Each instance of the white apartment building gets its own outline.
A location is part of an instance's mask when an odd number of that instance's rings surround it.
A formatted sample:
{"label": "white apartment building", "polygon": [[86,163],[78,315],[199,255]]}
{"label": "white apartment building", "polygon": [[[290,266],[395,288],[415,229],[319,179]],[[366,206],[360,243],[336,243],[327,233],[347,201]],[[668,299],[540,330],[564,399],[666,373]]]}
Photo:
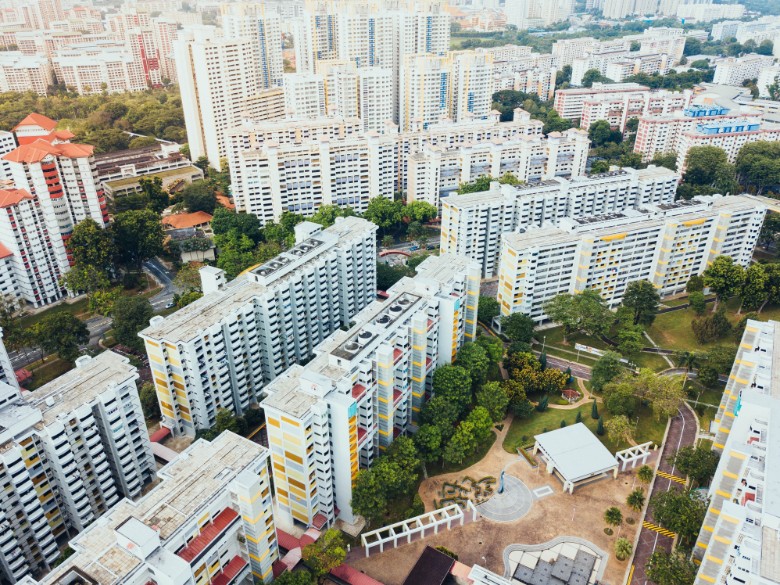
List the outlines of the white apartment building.
{"label": "white apartment building", "polygon": [[324,230],[320,226],[306,222],[296,226],[296,243],[294,247],[262,265],[251,269],[228,284],[223,272],[210,266],[202,269],[204,297],[165,318],[156,316],[139,335],[144,339],[162,413],[162,424],[177,434],[195,435],[196,430],[213,427],[218,409],[222,408],[239,413],[260,400],[265,385],[293,364],[308,359],[318,344],[372,301],[376,293],[376,225],[362,219],[349,217]]}
{"label": "white apartment building", "polygon": [[339,518],[351,523],[355,520],[351,508],[352,484],[359,469],[369,467],[378,454],[389,446],[396,437],[415,428],[419,410],[430,395],[432,372],[436,367],[451,362],[463,342],[473,340],[476,334],[479,285],[479,270],[475,263],[461,257],[445,254],[427,259],[419,266],[415,279],[404,278],[388,291],[389,300],[374,302],[354,317],[354,326],[348,331],[337,331],[317,348],[317,356],[305,366],[294,366],[267,386],[268,397],[261,403],[266,415],[278,509],[288,522],[321,528]]}
{"label": "white apartment building", "polygon": [[231,432],[224,432],[211,442],[200,438],[157,473],[161,482],[137,501],[122,500],[101,519],[69,542],[74,554],[48,574],[37,580],[28,577],[20,581],[20,585],[60,585],[64,583],[85,583],[91,585],[143,585],[150,582],[178,585],[209,582],[215,585],[229,585],[251,581],[270,583],[273,578],[273,564],[279,557],[268,470],[268,453],[266,449]]}
{"label": "white apartment building", "polygon": [[554,94],[558,57],[550,54],[532,53],[530,47],[511,45],[501,47],[476,49],[476,53],[485,53],[491,56],[493,63],[492,71],[493,77],[493,93],[505,89],[537,94],[544,100],[552,99]]}
{"label": "white apartment building", "polygon": [[587,131],[594,122],[601,120],[608,121],[612,128],[624,131],[628,120],[645,116],[667,116],[683,110],[689,106],[693,97],[693,90],[684,90],[680,92],[673,92],[666,90],[639,90],[635,92],[614,96],[598,94],[592,97],[586,98],[582,105],[580,128]]}
{"label": "white apartment building", "polygon": [[14,368],[2,339],[3,333],[0,327],[0,381],[15,388],[19,388],[19,384],[16,378]]}
{"label": "white apartment building", "polygon": [[17,145],[15,136],[12,132],[4,131],[0,131],[0,181],[10,181],[11,179],[10,163],[1,158],[15,149]]}
{"label": "white apartment building", "polygon": [[633,95],[639,92],[649,92],[651,88],[635,83],[621,83],[605,84],[597,82],[590,88],[576,88],[562,89],[555,92],[554,108],[561,117],[572,120],[583,119],[583,108],[585,101],[598,98],[605,99],[620,99],[627,95]]}
{"label": "white apartment building", "polygon": [[683,19],[687,22],[695,22],[700,23],[733,18],[742,18],[745,14],[745,6],[740,4],[691,3],[685,3],[678,6],[676,14],[677,18]]}
{"label": "white apartment building", "polygon": [[281,86],[284,70],[282,48],[282,29],[280,17],[267,11],[264,5],[245,3],[232,3],[220,5],[224,37],[229,39],[246,38],[250,39],[254,52],[255,63],[258,68],[258,83],[260,88],[265,89]]}
{"label": "white apartment building", "polygon": [[136,386],[137,372],[126,357],[107,351],[94,358],[83,356],[77,360],[75,369],[38,389],[30,399],[24,400],[18,390],[0,382],[0,419],[2,426],[0,437],[0,469],[6,486],[1,497],[5,524],[0,546],[0,572],[7,582],[18,582],[26,575],[39,575],[51,567],[71,531],[80,532],[107,512],[122,496],[138,497],[144,485],[155,478],[155,465]]}
{"label": "white apartment building", "polygon": [[658,5],[658,0],[604,0],[602,10],[603,18],[616,19],[624,19],[630,16],[644,16],[656,13]]}
{"label": "white apartment building", "polygon": [[576,86],[581,85],[586,72],[595,69],[602,75],[606,76],[614,82],[621,82],[626,78],[641,73],[651,75],[656,74],[665,75],[669,70],[672,64],[667,54],[663,53],[647,54],[639,54],[628,51],[616,51],[611,53],[591,55],[575,58],[572,64],[571,85]]}
{"label": "white apartment building", "polygon": [[506,0],[504,8],[508,24],[514,25],[520,30],[525,30],[531,28],[544,28],[556,22],[566,20],[574,12],[574,2],[570,0]]}
{"label": "white apartment building", "polygon": [[780,433],[780,362],[780,322],[748,320],[714,424],[718,430],[712,449],[720,453],[720,461],[708,491],[709,505],[693,554],[700,564],[695,583],[699,585],[718,583],[733,585],[748,583],[768,585],[780,582],[775,552],[780,533],[780,512],[776,501],[778,485],[777,468],[773,463],[779,457],[778,440]]}
{"label": "white apartment building", "polygon": [[629,282],[642,279],[651,281],[662,297],[681,292],[692,275],[700,275],[717,255],[727,255],[744,268],[749,264],[767,210],[762,205],[745,196],[714,196],[623,211],[605,215],[565,218],[556,226],[530,227],[523,233],[510,233],[503,236],[499,270],[498,299],[502,314],[524,313],[536,321],[545,321],[544,303],[561,293],[573,294],[586,289],[597,289],[610,307],[618,305]]}
{"label": "white apartment building", "polygon": [[525,136],[513,139],[493,139],[454,147],[440,146],[426,146],[407,158],[406,183],[407,201],[425,201],[439,208],[445,198],[456,192],[460,185],[487,176],[497,179],[508,172],[521,181],[530,182],[543,181],[558,177],[576,177],[585,173],[590,142],[586,133],[578,129],[570,129],[562,133],[554,132],[546,136]]}
{"label": "white apartment building", "polygon": [[46,56],[38,55],[27,56],[17,51],[5,51],[0,53],[0,92],[23,92],[32,91],[40,95],[47,95],[49,86],[53,83],[52,69],[51,64]]}
{"label": "white apartment building", "polygon": [[177,76],[182,95],[189,96],[182,101],[191,158],[195,160],[202,156],[207,156],[211,165],[217,169],[221,169],[221,159],[226,156],[225,132],[241,123],[245,116],[252,111],[258,96],[257,68],[253,43],[248,39],[228,39],[218,37],[215,27],[202,26],[180,31],[174,47]]}
{"label": "white apartment building", "polygon": [[626,51],[630,49],[630,43],[623,38],[613,39],[606,41],[600,41],[592,37],[580,37],[578,38],[558,40],[553,43],[551,52],[553,57],[558,58],[558,66],[561,68],[567,65],[572,66],[574,59],[591,54],[598,54],[602,52],[610,52],[616,50]]}
{"label": "white apartment building", "polygon": [[107,41],[74,45],[56,51],[51,59],[58,81],[68,87],[73,87],[79,94],[92,94],[105,92],[114,93],[144,91],[150,87],[142,63],[124,43]]}
{"label": "white apartment building", "polygon": [[299,119],[303,118],[314,119],[324,116],[327,112],[325,94],[325,80],[323,74],[307,73],[283,74],[285,105],[287,115]]}
{"label": "white apartment building", "polygon": [[458,122],[472,118],[483,119],[487,118],[492,109],[493,79],[493,62],[489,53],[479,53],[472,51],[457,51],[449,54],[449,66],[451,73],[451,85],[450,112],[449,116],[453,121]]}
{"label": "white apartment building", "polygon": [[[642,153],[643,160],[649,160],[657,153],[680,152],[684,134],[696,131],[698,127],[707,128],[731,128],[729,132],[720,136],[719,140],[727,142],[734,133],[754,132],[761,128],[761,114],[754,109],[743,107],[733,112],[706,96],[697,96],[696,100],[683,110],[664,115],[648,115],[640,118],[633,152]],[[719,134],[707,129],[708,134]]]}
{"label": "white apartment building", "polygon": [[617,213],[650,205],[667,205],[674,201],[680,175],[662,167],[651,166],[641,170],[627,168],[587,177],[577,177],[570,180],[555,178],[538,183],[514,186],[491,183],[490,191],[450,196],[442,202],[441,223],[441,251],[470,258],[479,264],[483,278],[494,276],[498,270],[503,235],[534,227],[560,225],[565,218],[588,217]]}
{"label": "white apartment building", "polygon": [[715,72],[712,83],[723,85],[728,85],[741,86],[744,80],[758,78],[763,68],[770,66],[774,64],[774,57],[753,54],[742,57],[728,57],[717,62],[715,68]]}

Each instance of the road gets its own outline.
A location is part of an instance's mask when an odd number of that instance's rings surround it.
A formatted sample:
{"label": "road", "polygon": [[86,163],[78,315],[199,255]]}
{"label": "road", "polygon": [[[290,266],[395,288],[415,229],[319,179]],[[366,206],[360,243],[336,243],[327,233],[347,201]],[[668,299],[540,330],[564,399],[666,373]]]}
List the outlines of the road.
{"label": "road", "polygon": [[[693,411],[685,404],[671,421],[668,434],[662,450],[661,457],[658,466],[658,473],[655,478],[651,494],[649,496],[668,491],[673,488],[682,489],[684,480],[677,471],[673,465],[668,462],[682,447],[695,445],[698,430],[696,418]],[[634,572],[629,585],[645,585],[649,583],[645,573],[645,565],[654,551],[660,548],[668,552],[672,549],[673,538],[660,533],[643,525],[640,530],[640,534],[635,553],[634,562]],[[656,525],[649,510],[645,520]]]}
{"label": "road", "polygon": [[163,290],[149,299],[155,311],[159,311],[165,308],[167,304],[172,301],[174,294],[182,292],[173,282],[174,273],[165,268],[163,264],[158,259],[154,258],[143,263],[143,270],[148,273],[162,286]]}
{"label": "road", "polygon": [[[591,368],[587,366],[574,362],[569,361],[553,356],[547,355],[547,364],[552,367],[564,371],[568,368],[571,368],[571,372],[573,376],[587,380],[591,380]],[[533,352],[538,356],[542,352],[536,351]]]}

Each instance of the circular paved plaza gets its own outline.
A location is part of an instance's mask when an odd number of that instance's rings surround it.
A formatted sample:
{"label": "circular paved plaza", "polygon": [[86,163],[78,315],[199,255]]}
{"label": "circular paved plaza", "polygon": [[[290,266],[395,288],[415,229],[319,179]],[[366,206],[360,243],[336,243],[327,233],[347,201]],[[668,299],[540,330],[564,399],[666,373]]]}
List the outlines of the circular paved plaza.
{"label": "circular paved plaza", "polygon": [[480,515],[487,519],[499,522],[511,522],[523,517],[529,512],[533,501],[533,495],[526,485],[519,479],[510,475],[504,475],[504,492],[500,494],[496,492],[489,500],[477,506]]}

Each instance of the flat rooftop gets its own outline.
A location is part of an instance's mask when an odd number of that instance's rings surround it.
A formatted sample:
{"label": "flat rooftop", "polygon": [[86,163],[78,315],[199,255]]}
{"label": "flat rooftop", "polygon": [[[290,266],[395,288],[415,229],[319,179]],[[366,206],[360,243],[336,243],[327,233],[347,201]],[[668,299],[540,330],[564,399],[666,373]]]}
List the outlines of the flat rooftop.
{"label": "flat rooftop", "polygon": [[552,461],[556,469],[567,481],[576,482],[605,472],[614,468],[618,465],[618,461],[591,431],[582,422],[535,436],[536,441],[544,452]]}
{"label": "flat rooftop", "polygon": [[162,541],[166,540],[185,523],[192,520],[206,501],[223,489],[242,471],[252,465],[267,452],[263,447],[230,432],[224,432],[210,443],[202,439],[195,442],[171,463],[158,472],[162,482],[136,502],[124,499],[109,512],[72,540],[71,545],[76,552],[62,565],[43,578],[40,583],[51,584],[74,568],[84,572],[101,585],[108,585],[122,581],[140,564],[140,560],[117,543],[115,530],[132,518],[158,532]]}

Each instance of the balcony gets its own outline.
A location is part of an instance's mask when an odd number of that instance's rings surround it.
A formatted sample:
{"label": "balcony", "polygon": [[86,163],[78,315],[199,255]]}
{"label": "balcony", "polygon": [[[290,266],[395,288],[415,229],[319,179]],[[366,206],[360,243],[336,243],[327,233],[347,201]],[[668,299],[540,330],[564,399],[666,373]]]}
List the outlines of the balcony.
{"label": "balcony", "polygon": [[184,548],[177,552],[178,556],[191,564],[203,555],[203,553],[223,535],[232,525],[238,521],[239,516],[237,512],[230,508],[227,508],[215,517],[213,521],[205,525],[198,536],[191,541]]}
{"label": "balcony", "polygon": [[247,561],[237,555],[229,563],[223,567],[222,571],[213,577],[211,581],[211,585],[229,585],[240,580],[239,577],[248,565]]}
{"label": "balcony", "polygon": [[357,382],[352,389],[352,396],[356,401],[360,401],[365,394],[367,390],[365,386]]}
{"label": "balcony", "polygon": [[393,350],[393,357],[394,363],[396,363],[401,360],[404,354],[402,350],[397,348]]}

